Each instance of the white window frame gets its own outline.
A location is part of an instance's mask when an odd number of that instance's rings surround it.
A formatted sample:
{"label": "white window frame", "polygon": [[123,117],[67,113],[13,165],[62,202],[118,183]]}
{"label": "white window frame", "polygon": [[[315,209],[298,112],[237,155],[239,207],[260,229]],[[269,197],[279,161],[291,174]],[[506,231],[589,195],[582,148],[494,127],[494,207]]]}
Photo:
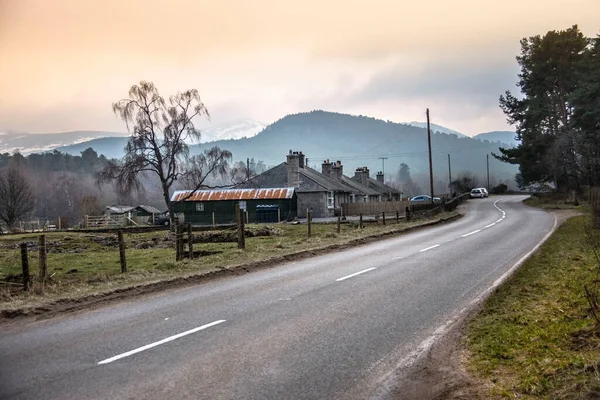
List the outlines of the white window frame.
{"label": "white window frame", "polygon": [[333,191],[328,191],[327,194],[327,208],[329,209],[333,209],[335,204],[335,196]]}
{"label": "white window frame", "polygon": [[202,202],[196,202],[195,205],[196,212],[204,212],[204,203]]}
{"label": "white window frame", "polygon": [[350,194],[350,203],[356,203],[356,198],[355,194]]}

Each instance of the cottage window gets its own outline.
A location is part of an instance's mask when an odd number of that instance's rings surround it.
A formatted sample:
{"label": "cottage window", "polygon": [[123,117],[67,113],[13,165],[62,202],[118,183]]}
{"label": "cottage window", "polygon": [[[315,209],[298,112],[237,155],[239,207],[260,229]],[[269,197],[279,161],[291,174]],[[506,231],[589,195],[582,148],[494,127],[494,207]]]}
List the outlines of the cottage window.
{"label": "cottage window", "polygon": [[369,198],[366,194],[363,199],[363,200],[365,203],[369,202]]}
{"label": "cottage window", "polygon": [[204,203],[200,202],[196,203],[196,211],[201,212],[205,211],[204,210]]}
{"label": "cottage window", "polygon": [[327,207],[330,209],[334,208],[334,193],[333,191],[329,191],[328,193],[327,191]]}
{"label": "cottage window", "polygon": [[350,201],[351,203],[355,203],[356,201],[356,199],[355,194],[351,194],[350,197]]}
{"label": "cottage window", "polygon": [[381,202],[382,202],[382,195],[379,195],[378,197],[378,201]]}

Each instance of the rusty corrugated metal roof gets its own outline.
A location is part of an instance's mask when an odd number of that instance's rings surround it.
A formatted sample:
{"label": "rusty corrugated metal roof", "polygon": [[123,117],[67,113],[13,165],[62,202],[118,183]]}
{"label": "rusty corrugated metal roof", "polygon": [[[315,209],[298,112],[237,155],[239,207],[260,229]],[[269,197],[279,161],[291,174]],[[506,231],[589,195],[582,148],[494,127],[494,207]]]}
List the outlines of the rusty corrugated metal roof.
{"label": "rusty corrugated metal roof", "polygon": [[[295,188],[291,187],[287,188],[272,188],[250,189],[229,189],[207,190],[200,190],[193,193],[186,201],[208,201],[231,200],[275,199],[291,199],[294,193]],[[186,190],[174,191],[170,201],[179,201],[187,196],[192,191]]]}

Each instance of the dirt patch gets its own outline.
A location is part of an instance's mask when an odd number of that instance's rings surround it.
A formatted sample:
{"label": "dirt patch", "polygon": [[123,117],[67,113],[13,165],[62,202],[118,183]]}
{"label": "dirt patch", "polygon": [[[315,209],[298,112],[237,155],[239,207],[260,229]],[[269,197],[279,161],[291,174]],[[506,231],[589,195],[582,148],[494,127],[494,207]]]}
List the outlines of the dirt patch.
{"label": "dirt patch", "polygon": [[[465,322],[478,313],[483,301],[452,325],[446,334],[433,344],[431,348],[404,371],[400,371],[387,398],[401,400],[458,400],[487,399],[487,382],[472,377],[465,369],[464,365],[468,355],[464,342],[464,336]],[[578,210],[551,210],[550,213],[557,219],[557,226],[571,217],[582,215]],[[586,332],[584,341],[573,337],[574,345],[588,344],[590,340]]]}

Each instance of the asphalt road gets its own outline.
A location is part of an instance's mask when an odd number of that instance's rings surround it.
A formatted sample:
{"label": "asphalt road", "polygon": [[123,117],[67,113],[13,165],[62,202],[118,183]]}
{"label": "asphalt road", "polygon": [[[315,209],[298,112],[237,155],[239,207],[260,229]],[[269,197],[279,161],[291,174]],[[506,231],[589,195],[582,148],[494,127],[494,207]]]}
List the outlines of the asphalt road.
{"label": "asphalt road", "polygon": [[46,320],[5,325],[0,330],[0,399],[366,399],[377,394],[387,373],[407,363],[418,348],[429,341],[437,330],[466,307],[539,242],[552,228],[554,219],[545,212],[524,206],[521,195],[472,200],[467,203],[465,217],[457,221],[359,247],[230,278],[217,280],[196,286],[138,298],[93,310]]}

